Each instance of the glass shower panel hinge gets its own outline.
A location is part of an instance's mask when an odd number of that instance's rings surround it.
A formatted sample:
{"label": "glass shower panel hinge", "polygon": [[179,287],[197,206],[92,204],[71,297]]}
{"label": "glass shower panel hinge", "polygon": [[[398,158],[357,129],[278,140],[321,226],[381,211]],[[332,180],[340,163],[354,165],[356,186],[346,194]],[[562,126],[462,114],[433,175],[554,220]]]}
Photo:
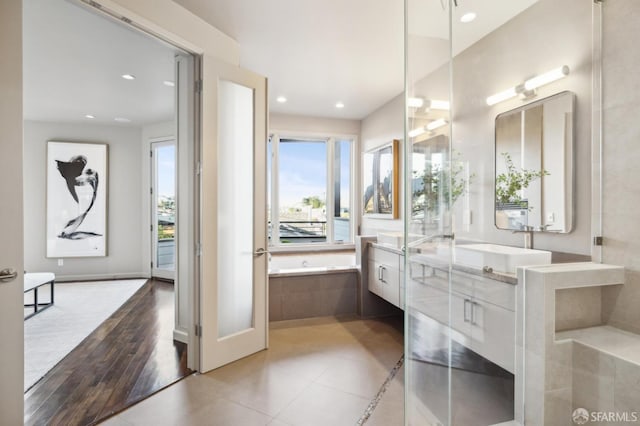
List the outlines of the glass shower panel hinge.
{"label": "glass shower panel hinge", "polygon": [[603,244],[603,237],[601,236],[595,236],[593,240],[593,245],[596,246],[602,246]]}

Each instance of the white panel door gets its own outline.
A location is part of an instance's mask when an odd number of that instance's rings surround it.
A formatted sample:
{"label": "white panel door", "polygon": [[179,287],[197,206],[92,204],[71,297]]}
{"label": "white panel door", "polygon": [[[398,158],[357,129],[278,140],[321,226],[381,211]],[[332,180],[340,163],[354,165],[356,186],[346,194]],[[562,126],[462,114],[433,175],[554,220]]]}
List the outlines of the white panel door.
{"label": "white panel door", "polygon": [[201,326],[201,371],[208,371],[266,348],[268,335],[266,229],[266,110],[266,78],[206,56],[203,60],[203,80],[201,224],[202,243],[200,308]]}
{"label": "white panel door", "polygon": [[[4,135],[0,145],[0,221],[2,227],[2,235],[0,239],[0,272],[0,293],[0,424],[18,425],[23,423],[23,254],[23,206],[22,183],[23,179],[22,122],[22,54],[21,1],[4,1],[0,2],[0,50],[1,54],[0,67],[0,127]],[[40,213],[43,221],[45,212]],[[43,166],[37,164],[32,167]]]}

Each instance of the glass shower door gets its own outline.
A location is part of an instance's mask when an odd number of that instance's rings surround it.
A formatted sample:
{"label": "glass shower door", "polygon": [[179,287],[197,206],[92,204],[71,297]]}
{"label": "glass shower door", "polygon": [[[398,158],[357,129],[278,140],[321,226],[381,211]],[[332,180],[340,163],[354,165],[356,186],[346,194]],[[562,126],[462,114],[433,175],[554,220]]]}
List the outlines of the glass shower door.
{"label": "glass shower door", "polygon": [[[570,380],[583,379],[568,345],[554,340],[554,336],[570,325],[571,307],[569,299],[555,305],[555,315],[562,319],[543,341],[535,332],[549,332],[545,327],[533,327],[530,294],[534,290],[516,276],[517,265],[503,264],[486,253],[511,253],[528,248],[557,252],[570,261],[590,260],[592,238],[590,184],[597,171],[592,165],[592,2],[569,0],[476,1],[468,0],[406,0],[406,29],[405,224],[405,323],[406,425],[570,425],[580,393]],[[563,109],[553,100],[560,98],[574,100],[573,108]],[[509,128],[501,126],[509,116]]]}

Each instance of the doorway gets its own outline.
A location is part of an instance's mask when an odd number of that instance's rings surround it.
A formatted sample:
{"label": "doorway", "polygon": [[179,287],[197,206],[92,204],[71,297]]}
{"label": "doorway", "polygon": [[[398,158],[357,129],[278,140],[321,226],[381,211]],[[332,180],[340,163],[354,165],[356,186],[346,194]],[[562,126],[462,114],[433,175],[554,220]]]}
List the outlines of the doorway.
{"label": "doorway", "polygon": [[[188,332],[192,327],[193,308],[188,295],[192,280],[177,278],[182,269],[177,264],[177,183],[192,180],[194,163],[181,151],[179,157],[192,166],[180,167],[186,176],[178,177],[176,160],[181,149],[194,151],[194,132],[181,132],[182,127],[193,126],[183,107],[193,96],[192,56],[182,50],[76,2],[64,1],[23,0],[24,58],[24,170],[34,170],[24,175],[24,271],[55,274],[55,304],[24,322],[25,362],[25,422],[69,415],[96,400],[95,411],[85,413],[98,419],[115,407],[123,407],[186,375]],[[43,235],[47,235],[45,225],[56,231],[52,238],[57,241],[69,220],[81,215],[77,231],[90,236],[95,212],[103,210],[106,224],[96,232],[105,240],[106,252],[98,256],[49,255]],[[85,175],[95,176],[92,187],[74,179],[65,180],[58,164],[77,157],[85,160]],[[75,192],[91,187],[106,200],[76,212]],[[50,155],[52,143],[63,142],[74,149],[73,156],[65,152],[61,158]],[[78,151],[93,146],[105,147],[104,161],[97,166],[92,151]],[[47,201],[63,198],[75,209],[49,209]],[[149,162],[149,141],[157,142],[158,164]],[[60,212],[53,228],[44,219],[50,211]],[[45,183],[63,187],[62,195],[54,196]],[[103,381],[98,393],[84,377]],[[149,227],[155,228],[157,245],[152,249]],[[174,284],[148,280],[151,276],[172,280]],[[151,185],[157,187],[153,202],[149,196]],[[116,337],[129,329],[130,338]],[[75,368],[68,368],[69,360],[75,360]],[[63,242],[72,244],[80,240],[68,239]],[[59,348],[54,359],[52,346]],[[29,368],[46,364],[46,369]],[[151,179],[151,167],[158,179]],[[157,206],[151,219],[151,205]],[[81,67],[83,73],[71,72]],[[189,244],[186,231],[184,245]],[[135,350],[126,347],[131,342]]]}
{"label": "doorway", "polygon": [[176,221],[177,177],[176,146],[175,139],[163,139],[152,140],[150,145],[151,173],[151,188],[150,192],[151,198],[151,251],[152,255],[151,266],[151,277],[175,281],[176,271],[176,242],[177,232]]}

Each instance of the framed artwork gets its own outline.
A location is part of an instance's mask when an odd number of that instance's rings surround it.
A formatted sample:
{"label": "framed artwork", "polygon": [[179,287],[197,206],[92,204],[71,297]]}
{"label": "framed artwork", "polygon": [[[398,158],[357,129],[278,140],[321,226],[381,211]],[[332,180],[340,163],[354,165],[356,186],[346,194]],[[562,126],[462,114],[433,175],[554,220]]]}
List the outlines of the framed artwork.
{"label": "framed artwork", "polygon": [[399,218],[399,140],[394,140],[391,142],[375,149],[364,153],[363,158],[363,191],[364,195],[363,204],[363,213],[373,217],[395,219]]}
{"label": "framed artwork", "polygon": [[83,257],[107,256],[107,193],[108,171],[108,144],[47,141],[47,166],[46,241],[48,258]]}

